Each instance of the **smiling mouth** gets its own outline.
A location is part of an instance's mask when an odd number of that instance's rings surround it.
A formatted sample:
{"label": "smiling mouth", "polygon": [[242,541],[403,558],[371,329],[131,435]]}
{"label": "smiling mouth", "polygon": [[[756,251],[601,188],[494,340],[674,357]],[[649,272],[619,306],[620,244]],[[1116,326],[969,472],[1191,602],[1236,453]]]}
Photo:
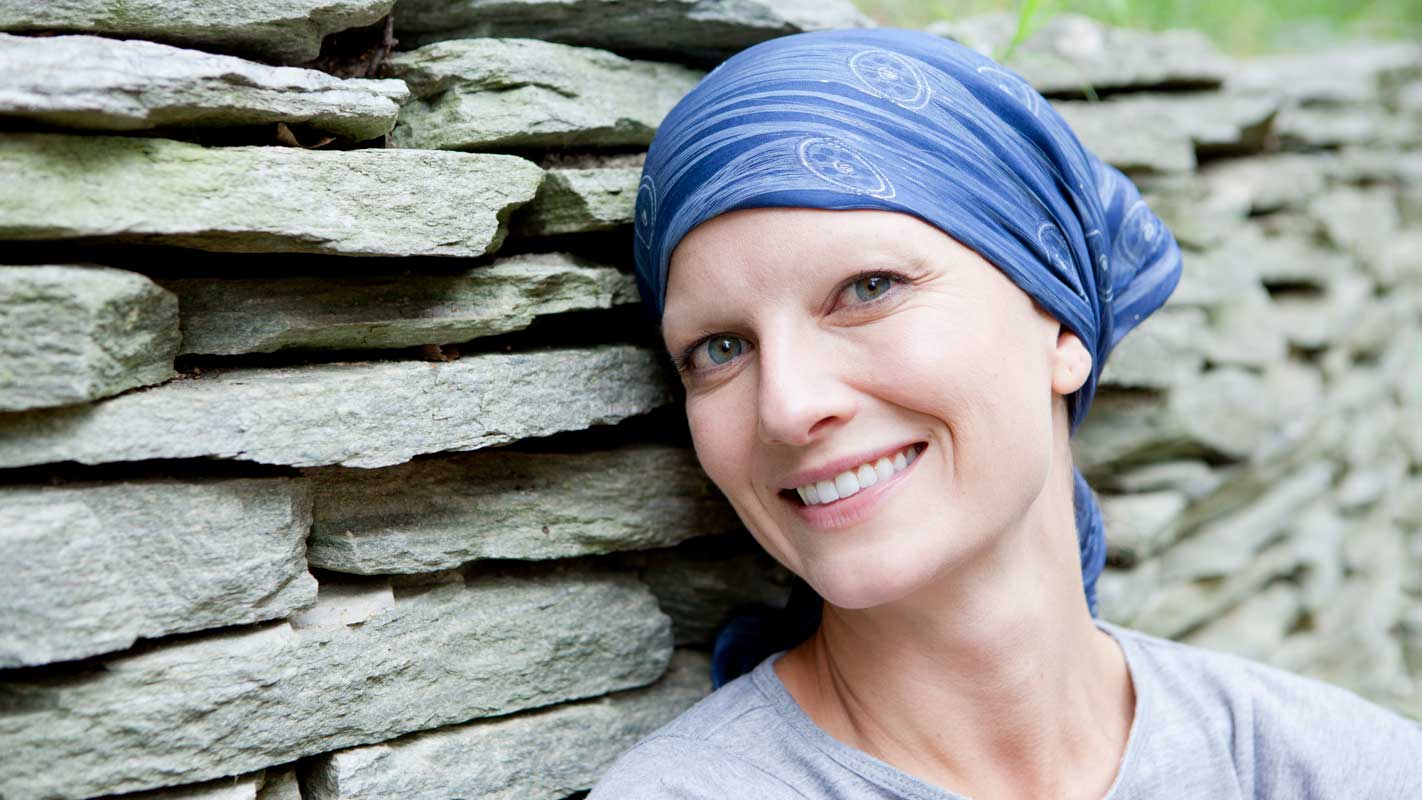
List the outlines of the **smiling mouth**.
{"label": "smiling mouth", "polygon": [[[783,489],[778,492],[779,496],[792,505],[804,508],[833,508],[882,483],[892,482],[904,471],[908,469],[927,448],[927,442],[921,441],[910,445],[914,454],[913,460],[901,465],[895,463],[892,467],[892,474],[886,477],[876,473],[872,482],[862,486],[856,478],[850,485],[854,489],[850,493],[841,495],[835,500],[827,502],[806,503],[800,492],[794,489]],[[845,488],[842,483],[839,488]]]}

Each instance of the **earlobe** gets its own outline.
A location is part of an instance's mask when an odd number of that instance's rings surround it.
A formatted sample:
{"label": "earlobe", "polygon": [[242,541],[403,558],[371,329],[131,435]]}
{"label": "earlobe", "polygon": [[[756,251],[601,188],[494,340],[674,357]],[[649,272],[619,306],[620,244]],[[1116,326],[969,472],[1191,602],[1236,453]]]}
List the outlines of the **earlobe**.
{"label": "earlobe", "polygon": [[1081,340],[1063,325],[1059,331],[1054,357],[1053,374],[1053,389],[1055,393],[1065,395],[1070,394],[1078,389],[1086,382],[1092,367],[1092,357]]}

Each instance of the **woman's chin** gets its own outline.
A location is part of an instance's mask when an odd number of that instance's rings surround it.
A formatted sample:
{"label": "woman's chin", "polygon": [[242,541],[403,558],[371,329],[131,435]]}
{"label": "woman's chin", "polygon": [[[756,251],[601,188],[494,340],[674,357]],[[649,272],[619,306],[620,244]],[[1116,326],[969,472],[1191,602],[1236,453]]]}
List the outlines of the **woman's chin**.
{"label": "woman's chin", "polygon": [[825,601],[839,608],[850,610],[866,609],[888,604],[913,594],[931,580],[933,573],[923,570],[923,561],[899,566],[881,563],[877,565],[851,564],[843,568],[817,572],[805,579]]}

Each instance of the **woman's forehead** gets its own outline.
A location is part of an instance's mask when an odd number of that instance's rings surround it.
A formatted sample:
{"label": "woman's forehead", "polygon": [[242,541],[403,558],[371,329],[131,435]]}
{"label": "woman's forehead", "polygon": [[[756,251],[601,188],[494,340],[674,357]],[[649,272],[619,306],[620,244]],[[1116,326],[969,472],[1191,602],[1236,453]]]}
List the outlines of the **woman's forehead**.
{"label": "woman's forehead", "polygon": [[678,271],[693,276],[733,261],[751,269],[768,267],[777,273],[798,268],[811,269],[841,260],[921,257],[945,248],[962,247],[944,232],[911,214],[872,209],[833,210],[793,207],[737,209],[704,221],[686,235],[672,253],[668,275],[669,291],[675,284]]}

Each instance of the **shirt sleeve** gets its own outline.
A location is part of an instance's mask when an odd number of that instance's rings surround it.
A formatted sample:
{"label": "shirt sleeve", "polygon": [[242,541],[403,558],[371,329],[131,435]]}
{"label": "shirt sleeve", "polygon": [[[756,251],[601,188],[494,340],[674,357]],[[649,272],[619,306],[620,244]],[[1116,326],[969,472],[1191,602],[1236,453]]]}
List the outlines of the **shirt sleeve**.
{"label": "shirt sleeve", "polygon": [[705,742],[671,735],[664,735],[642,741],[619,757],[593,788],[586,800],[726,800],[730,798],[754,798],[768,800],[806,800],[804,795],[751,761]]}
{"label": "shirt sleeve", "polygon": [[1422,723],[1374,703],[1342,687],[1301,676],[1275,692],[1264,696],[1254,710],[1256,727],[1252,750],[1258,793],[1262,788],[1269,797],[1276,791],[1307,799],[1422,797]]}

